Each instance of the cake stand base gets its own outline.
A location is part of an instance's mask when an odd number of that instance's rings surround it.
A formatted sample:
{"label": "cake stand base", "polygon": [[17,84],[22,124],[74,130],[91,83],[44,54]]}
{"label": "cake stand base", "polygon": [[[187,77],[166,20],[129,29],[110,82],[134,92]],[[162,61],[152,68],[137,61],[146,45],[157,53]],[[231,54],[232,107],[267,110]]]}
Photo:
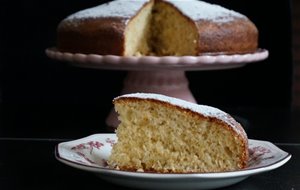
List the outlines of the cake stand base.
{"label": "cake stand base", "polygon": [[[196,102],[189,88],[189,84],[184,71],[180,70],[161,70],[159,71],[129,71],[124,81],[124,85],[121,94],[135,93],[139,92],[148,93],[154,93],[161,94],[181,99],[195,103]],[[117,128],[119,122],[117,118],[117,114],[113,108],[106,119],[106,124],[112,128]]]}

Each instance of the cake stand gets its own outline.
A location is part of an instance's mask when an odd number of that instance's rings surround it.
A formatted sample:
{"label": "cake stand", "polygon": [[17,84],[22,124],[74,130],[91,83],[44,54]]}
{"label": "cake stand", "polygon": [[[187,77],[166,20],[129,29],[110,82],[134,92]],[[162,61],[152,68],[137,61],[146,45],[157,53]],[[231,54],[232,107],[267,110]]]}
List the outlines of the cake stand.
{"label": "cake stand", "polygon": [[[59,52],[56,48],[50,48],[46,50],[47,56],[56,60],[68,62],[75,66],[98,69],[121,70],[125,70],[129,72],[124,80],[124,85],[121,94],[133,93],[137,92],[156,93],[162,94],[178,98],[192,102],[196,102],[194,97],[189,88],[187,79],[185,75],[186,71],[216,70],[223,69],[231,69],[245,66],[247,64],[263,60],[268,57],[268,51],[265,49],[259,49],[255,52],[251,53],[243,54],[224,55],[218,54],[209,54],[197,56],[164,56],[160,57],[154,56],[147,56],[137,57],[133,56],[125,57],[127,56],[104,55],[72,53]],[[114,129],[118,126],[117,113],[112,109],[106,120],[106,124]]]}

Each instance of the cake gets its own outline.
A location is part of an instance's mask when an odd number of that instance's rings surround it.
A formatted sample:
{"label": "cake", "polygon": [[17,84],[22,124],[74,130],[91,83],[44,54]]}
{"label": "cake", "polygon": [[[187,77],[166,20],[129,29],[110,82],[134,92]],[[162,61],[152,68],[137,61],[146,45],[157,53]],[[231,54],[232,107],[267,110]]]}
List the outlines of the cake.
{"label": "cake", "polygon": [[233,171],[245,168],[247,165],[249,155],[248,150],[248,140],[245,132],[241,125],[228,114],[216,108],[208,106],[193,103],[163,95],[148,93],[135,93],[119,96],[113,100],[115,109],[119,115],[120,124],[116,131],[118,141],[113,147],[111,154],[108,160],[109,167],[121,170],[146,172],[169,173],[190,173],[201,172],[199,173]]}
{"label": "cake", "polygon": [[214,4],[210,4],[202,1],[194,0],[116,0],[98,6],[82,10],[71,15],[62,20],[58,26],[57,31],[57,49],[62,52],[108,55],[131,56],[136,56],[151,55],[160,56],[171,55],[176,56],[210,54],[226,54],[247,53],[256,51],[258,47],[258,31],[255,25],[245,16],[239,13]]}

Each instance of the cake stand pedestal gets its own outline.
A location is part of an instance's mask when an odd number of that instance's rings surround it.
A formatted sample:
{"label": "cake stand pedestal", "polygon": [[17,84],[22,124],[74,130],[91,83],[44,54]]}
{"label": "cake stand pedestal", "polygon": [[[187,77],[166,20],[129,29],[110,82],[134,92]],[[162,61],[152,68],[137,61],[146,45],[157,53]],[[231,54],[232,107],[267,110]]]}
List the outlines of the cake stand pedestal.
{"label": "cake stand pedestal", "polygon": [[[121,94],[126,94],[139,92],[152,93],[162,94],[178,98],[192,102],[196,102],[188,86],[188,81],[185,75],[185,72],[181,70],[160,70],[158,71],[129,71],[124,81],[124,85]],[[113,127],[117,127],[118,123],[116,112],[112,109],[106,121],[107,125]]]}
{"label": "cake stand pedestal", "polygon": [[[255,52],[246,54],[222,55],[180,56],[182,57],[168,56],[159,57],[155,56],[131,57],[108,55],[103,56],[92,54],[77,54],[59,52],[54,48],[48,48],[46,53],[50,58],[61,61],[66,61],[75,66],[99,69],[122,70],[129,71],[124,81],[124,85],[121,94],[141,92],[162,94],[178,98],[192,102],[196,102],[194,97],[189,88],[188,81],[185,75],[185,72],[195,70],[207,70],[228,69],[241,67],[247,64],[263,60],[268,57],[268,51],[264,49],[259,49]],[[106,120],[107,125],[115,129],[118,125],[117,115],[113,109],[112,109]]]}

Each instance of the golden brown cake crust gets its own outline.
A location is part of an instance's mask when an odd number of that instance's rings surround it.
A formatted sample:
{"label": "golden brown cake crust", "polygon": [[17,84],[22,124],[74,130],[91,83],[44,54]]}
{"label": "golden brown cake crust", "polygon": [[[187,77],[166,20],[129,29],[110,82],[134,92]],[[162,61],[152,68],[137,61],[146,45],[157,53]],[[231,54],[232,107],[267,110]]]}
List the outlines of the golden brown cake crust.
{"label": "golden brown cake crust", "polygon": [[206,21],[200,20],[202,21],[196,21],[196,25],[198,29],[199,35],[199,39],[198,52],[199,54],[206,53],[233,54],[240,53],[246,53],[255,52],[258,47],[258,31],[256,27],[250,20],[242,18],[237,18],[233,21],[222,23],[217,23]]}
{"label": "golden brown cake crust", "polygon": [[[240,140],[241,144],[240,145],[243,151],[240,157],[240,162],[237,166],[241,169],[247,167],[249,157],[248,146],[248,140],[247,135],[242,127],[233,117],[226,113],[221,111],[222,110],[217,110],[217,112],[220,111],[220,113],[216,113],[217,116],[212,115],[198,112],[184,107],[180,105],[176,105],[167,101],[162,101],[158,99],[147,98],[133,97],[135,96],[129,97],[124,97],[120,96],[122,97],[114,99],[113,103],[116,104],[116,103],[125,104],[129,102],[140,102],[145,101],[162,106],[168,107],[169,109],[178,110],[185,113],[193,118],[197,118],[200,120],[205,120],[208,122],[212,122],[217,123],[226,130],[230,131],[231,135]],[[136,171],[140,168],[135,168],[128,166],[122,167],[118,166],[119,170]],[[146,170],[143,172],[150,172],[167,173],[164,171],[150,170]],[[219,171],[209,171],[212,172],[221,172]],[[171,174],[175,172],[169,171]],[[136,95],[139,96],[139,94]]]}
{"label": "golden brown cake crust", "polygon": [[76,22],[76,24],[68,21],[63,21],[59,26],[57,32],[57,46],[60,51],[74,53],[94,54],[105,55],[109,54],[114,55],[123,55],[124,51],[124,35],[126,24],[129,19],[121,18],[89,18]]}

